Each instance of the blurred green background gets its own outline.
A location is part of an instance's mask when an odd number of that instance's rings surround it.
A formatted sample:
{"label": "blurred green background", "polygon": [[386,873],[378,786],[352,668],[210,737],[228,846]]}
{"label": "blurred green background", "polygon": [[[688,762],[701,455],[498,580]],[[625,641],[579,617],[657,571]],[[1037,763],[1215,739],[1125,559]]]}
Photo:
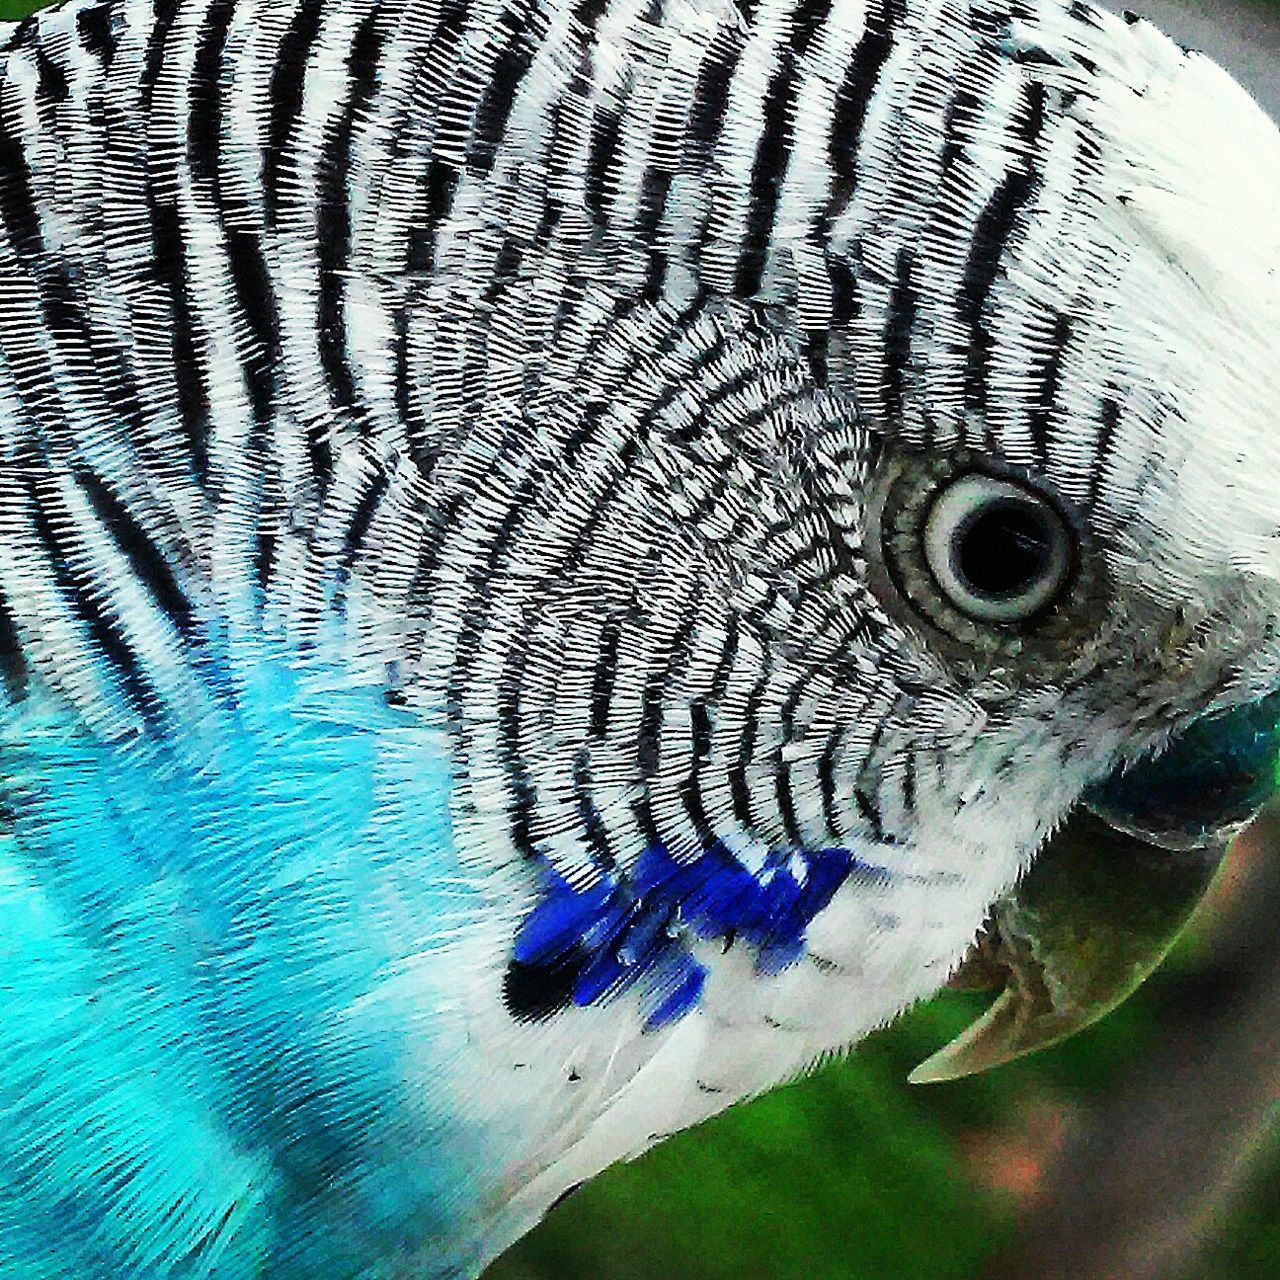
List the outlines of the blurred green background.
{"label": "blurred green background", "polygon": [[[1063,1274],[1126,1279],[1137,1272],[1167,1280],[1276,1280],[1280,1275],[1280,1128],[1275,1125],[1280,1062],[1247,1026],[1230,1042],[1231,965],[1258,979],[1256,957],[1234,946],[1242,897],[1256,889],[1247,866],[1280,848],[1280,819],[1235,850],[1227,873],[1168,963],[1125,1007],[1076,1040],[985,1077],[948,1085],[911,1088],[906,1072],[974,1018],[986,998],[948,992],[860,1046],[855,1055],[669,1141],[633,1165],[616,1167],[582,1190],[490,1270],[488,1280],[957,1280],[1031,1280]],[[1222,1153],[1206,1155],[1197,1185],[1178,1182],[1178,1194],[1151,1220],[1187,1227],[1162,1250],[1141,1248],[1143,1266],[1106,1267],[1045,1260],[1036,1238],[1046,1211],[1068,1235],[1122,1233],[1137,1164],[1161,1165],[1163,1152],[1133,1152],[1133,1159],[1090,1166],[1108,1129],[1135,1113],[1182,1152],[1221,1133],[1223,1113],[1238,1131]],[[1185,1067],[1186,1051],[1166,1062],[1172,1029],[1195,1025],[1210,1005],[1204,1039],[1193,1042],[1192,1066],[1233,1051],[1242,1059],[1237,1072],[1229,1059],[1209,1073],[1217,1096],[1238,1086],[1241,1097],[1214,1111],[1215,1135],[1188,1092],[1165,1094],[1162,1085]],[[1255,56],[1260,11],[1209,3],[1161,2],[1140,7],[1158,17],[1178,9],[1219,24]],[[1279,972],[1262,978],[1267,993],[1280,1026]],[[0,19],[22,16],[38,5],[0,0]]]}

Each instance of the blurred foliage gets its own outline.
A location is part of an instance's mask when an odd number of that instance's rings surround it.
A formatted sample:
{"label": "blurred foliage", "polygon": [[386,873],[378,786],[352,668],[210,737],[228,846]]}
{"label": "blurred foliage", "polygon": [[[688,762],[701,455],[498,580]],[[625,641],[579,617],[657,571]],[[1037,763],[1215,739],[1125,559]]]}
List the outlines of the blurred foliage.
{"label": "blurred foliage", "polygon": [[1274,1131],[1265,1138],[1265,1155],[1247,1196],[1218,1222],[1219,1235],[1208,1255],[1189,1273],[1187,1280],[1274,1280],[1280,1270],[1280,1136]]}

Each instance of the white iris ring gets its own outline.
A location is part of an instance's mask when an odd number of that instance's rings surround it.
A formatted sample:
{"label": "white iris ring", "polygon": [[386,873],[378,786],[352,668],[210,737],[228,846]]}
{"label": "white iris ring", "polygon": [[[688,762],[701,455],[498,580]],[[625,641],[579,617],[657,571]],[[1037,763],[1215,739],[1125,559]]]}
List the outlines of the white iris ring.
{"label": "white iris ring", "polygon": [[956,608],[979,622],[1010,623],[1026,620],[1050,604],[1066,580],[1071,558],[1071,537],[1060,514],[1039,494],[1013,482],[979,474],[966,474],[947,487],[935,500],[926,519],[924,534],[925,560],[939,588]]}

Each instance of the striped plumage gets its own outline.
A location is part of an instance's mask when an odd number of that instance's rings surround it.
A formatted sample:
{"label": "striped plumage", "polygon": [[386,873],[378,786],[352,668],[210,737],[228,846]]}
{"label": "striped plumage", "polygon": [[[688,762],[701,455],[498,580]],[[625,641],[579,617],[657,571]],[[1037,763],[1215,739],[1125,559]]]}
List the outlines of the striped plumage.
{"label": "striped plumage", "polygon": [[[26,941],[1,961],[22,980],[0,998],[0,1258],[37,1277],[470,1275],[581,1178],[841,1047],[938,986],[999,894],[1082,789],[1200,713],[1275,684],[1278,573],[1263,477],[1279,460],[1266,428],[1276,316],[1278,139],[1227,77],[1152,31],[1078,3],[909,0],[537,0],[119,0],[70,4],[0,31],[0,650],[8,709],[0,723],[2,929]],[[1035,482],[1082,538],[1069,590],[1033,627],[985,627],[948,605],[911,557],[921,497],[975,466]],[[40,981],[50,1008],[26,1020],[3,1012]]]}

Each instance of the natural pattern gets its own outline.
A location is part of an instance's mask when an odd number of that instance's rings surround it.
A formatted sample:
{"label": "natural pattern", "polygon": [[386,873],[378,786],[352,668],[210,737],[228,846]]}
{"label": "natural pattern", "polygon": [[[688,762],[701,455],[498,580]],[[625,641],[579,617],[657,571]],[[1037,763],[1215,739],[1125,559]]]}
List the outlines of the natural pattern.
{"label": "natural pattern", "polygon": [[[0,726],[5,907],[25,982],[55,960],[66,980],[0,1031],[17,1121],[3,1125],[0,1242],[37,1275],[456,1275],[476,1268],[582,1177],[847,1043],[941,983],[997,895],[1085,787],[1204,710],[1269,688],[1276,675],[1272,502],[1253,487],[1276,461],[1265,418],[1276,308],[1273,276],[1245,265],[1278,261],[1274,186],[1249,209],[1210,143],[1231,132],[1265,175],[1278,172],[1275,135],[1227,78],[1155,34],[1082,5],[838,0],[374,3],[366,0],[123,0],[71,4],[8,29],[0,72],[0,653],[9,708]],[[954,476],[977,467],[1034,486],[1080,544],[1064,596],[1032,626],[986,626],[948,602],[918,557],[921,509]],[[1157,144],[1170,99],[1184,128]]]}

